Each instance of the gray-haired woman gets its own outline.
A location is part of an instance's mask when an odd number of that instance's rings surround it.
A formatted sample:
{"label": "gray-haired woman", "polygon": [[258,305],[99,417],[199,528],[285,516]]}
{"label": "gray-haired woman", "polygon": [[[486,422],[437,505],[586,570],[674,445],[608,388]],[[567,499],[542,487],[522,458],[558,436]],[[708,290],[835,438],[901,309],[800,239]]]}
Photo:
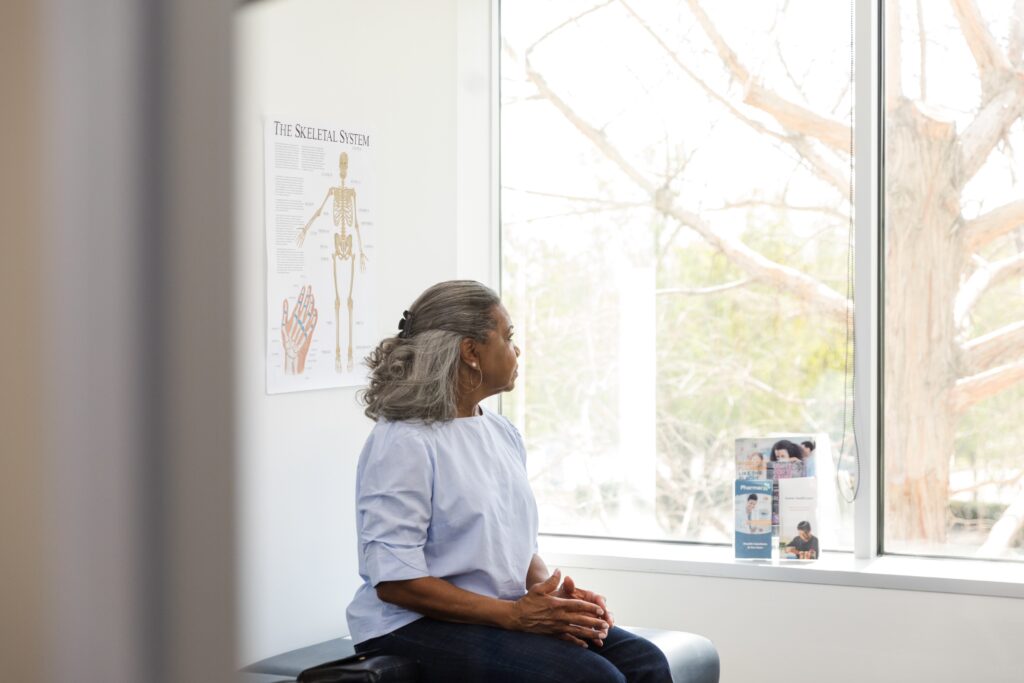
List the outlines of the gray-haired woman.
{"label": "gray-haired woman", "polygon": [[519,354],[508,313],[493,290],[473,281],[448,281],[427,289],[402,316],[398,335],[384,340],[366,360],[373,374],[363,396],[367,415],[377,422],[362,451],[357,470],[357,525],[362,583],[348,609],[348,622],[357,651],[405,655],[419,660],[424,681],[672,681],[664,654],[649,642],[616,626],[602,596],[576,586],[570,577],[550,572],[537,553],[538,512],[527,480],[524,442],[510,421],[480,405],[484,398],[514,388]]}

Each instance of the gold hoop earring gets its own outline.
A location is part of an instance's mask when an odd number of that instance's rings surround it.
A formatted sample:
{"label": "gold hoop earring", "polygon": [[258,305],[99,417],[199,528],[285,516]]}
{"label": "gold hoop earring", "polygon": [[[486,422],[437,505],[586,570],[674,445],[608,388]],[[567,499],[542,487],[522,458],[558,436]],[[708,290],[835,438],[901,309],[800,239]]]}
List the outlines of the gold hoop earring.
{"label": "gold hoop earring", "polygon": [[477,371],[479,374],[479,380],[475,386],[469,389],[470,392],[474,391],[480,388],[482,384],[483,380],[483,374],[482,369],[479,368],[477,363],[473,362],[469,363],[469,365],[472,369]]}

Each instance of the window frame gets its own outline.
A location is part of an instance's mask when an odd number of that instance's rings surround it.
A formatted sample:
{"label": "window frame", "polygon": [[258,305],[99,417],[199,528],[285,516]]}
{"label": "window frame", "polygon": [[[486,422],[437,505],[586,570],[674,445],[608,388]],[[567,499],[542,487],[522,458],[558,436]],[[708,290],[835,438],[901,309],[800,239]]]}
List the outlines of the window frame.
{"label": "window frame", "polygon": [[868,379],[854,384],[854,438],[859,447],[860,491],[854,503],[854,556],[861,560],[870,560],[883,555],[883,505],[880,473],[883,469],[882,448],[883,409],[881,398],[883,364],[881,352],[884,283],[882,230],[884,211],[884,112],[882,95],[884,63],[884,0],[854,0],[854,190],[853,203],[856,250],[868,257],[855,259],[854,339],[868,340],[854,347],[854,377]]}
{"label": "window frame", "polygon": [[[854,373],[860,380],[854,386],[854,437],[859,450],[860,489],[854,504],[854,551],[835,552],[811,565],[758,563],[733,559],[730,545],[680,541],[657,541],[602,538],[562,534],[541,534],[541,548],[550,562],[565,566],[723,577],[1024,598],[1024,572],[1014,571],[1020,563],[995,560],[891,554],[884,551],[883,487],[880,474],[884,470],[881,390],[883,378],[884,268],[883,258],[884,176],[884,113],[882,100],[884,63],[884,0],[852,0],[854,12],[854,189],[853,205],[855,242],[861,255],[855,262],[854,336],[863,341],[854,348]],[[489,100],[489,190],[486,194],[488,225],[488,278],[501,292],[502,258],[500,144],[500,14],[501,0],[489,0],[490,35],[488,61],[490,77]],[[482,203],[471,199],[469,173],[461,172],[460,177],[460,242],[470,231],[462,219],[468,217],[465,205]],[[479,168],[480,154],[473,155],[470,145],[460,144],[459,163]],[[460,31],[460,72],[468,72],[463,59],[464,31]],[[459,277],[474,272],[459,259]],[[460,89],[459,114],[470,111],[463,107],[464,94]],[[474,214],[484,216],[478,205]]]}

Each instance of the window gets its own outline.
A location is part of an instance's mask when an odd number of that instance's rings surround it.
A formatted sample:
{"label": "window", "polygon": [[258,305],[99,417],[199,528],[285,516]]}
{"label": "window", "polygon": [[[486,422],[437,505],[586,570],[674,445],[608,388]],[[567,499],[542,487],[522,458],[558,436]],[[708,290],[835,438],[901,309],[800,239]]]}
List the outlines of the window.
{"label": "window", "polygon": [[[503,402],[503,409],[523,430],[531,455],[531,474],[547,532],[731,544],[735,438],[781,431],[820,433],[819,459],[837,456],[849,407],[846,392],[851,164],[851,14],[846,3],[741,1],[696,3],[640,1],[597,3],[502,2],[501,134],[502,288],[524,349],[518,390]],[[841,466],[835,485],[838,507],[829,541],[833,548],[853,545],[847,473]]]}
{"label": "window", "polygon": [[909,3],[887,6],[885,38],[884,351],[884,549],[895,553],[1024,558],[1024,278],[1024,184],[1018,176],[1022,168],[1024,95],[1019,87],[1024,28],[1019,2]]}
{"label": "window", "polygon": [[1024,211],[1018,156],[1024,148],[1024,98],[1019,87],[1024,45],[1024,15],[1013,0],[884,3],[884,73],[880,250],[851,263],[852,17],[850,4],[795,0],[552,2],[501,3],[501,180],[503,292],[524,347],[519,386],[502,408],[520,426],[531,451],[531,472],[546,532],[730,544],[734,438],[776,432],[821,433],[835,496],[831,549],[852,547],[854,460],[839,453],[851,426],[851,269],[880,268],[880,406],[857,405],[862,414],[879,414],[880,444],[861,443],[862,458],[880,456],[881,543],[887,553],[1024,558]]}

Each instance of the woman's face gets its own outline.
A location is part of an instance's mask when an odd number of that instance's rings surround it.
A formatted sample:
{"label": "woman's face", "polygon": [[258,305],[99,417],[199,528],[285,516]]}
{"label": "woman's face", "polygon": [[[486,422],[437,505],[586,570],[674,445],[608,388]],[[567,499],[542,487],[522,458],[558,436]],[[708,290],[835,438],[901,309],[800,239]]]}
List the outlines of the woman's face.
{"label": "woman's face", "polygon": [[785,448],[780,448],[775,450],[775,455],[778,461],[785,461],[790,459],[789,453]]}
{"label": "woman's face", "polygon": [[483,375],[481,385],[490,394],[513,390],[518,370],[518,358],[520,351],[513,341],[513,326],[504,307],[499,304],[493,310],[492,314],[496,323],[495,329],[489,332],[486,342],[478,346],[480,359],[480,368]]}

